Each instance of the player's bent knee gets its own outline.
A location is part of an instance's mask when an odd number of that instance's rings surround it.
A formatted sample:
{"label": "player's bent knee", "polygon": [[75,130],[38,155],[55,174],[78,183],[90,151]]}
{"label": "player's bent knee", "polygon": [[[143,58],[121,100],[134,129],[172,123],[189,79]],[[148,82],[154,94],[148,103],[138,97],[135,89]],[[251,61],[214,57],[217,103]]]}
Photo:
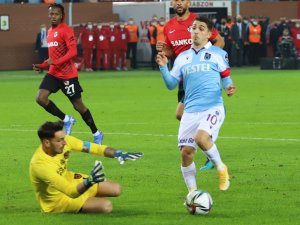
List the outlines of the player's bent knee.
{"label": "player's bent knee", "polygon": [[195,150],[193,148],[189,147],[183,147],[181,150],[182,159],[183,158],[193,158]]}
{"label": "player's bent knee", "polygon": [[113,209],[113,206],[111,201],[106,201],[101,207],[101,212],[106,213],[111,213]]}
{"label": "player's bent knee", "polygon": [[48,100],[42,97],[41,95],[37,94],[36,97],[36,101],[39,105],[44,106],[46,106]]}

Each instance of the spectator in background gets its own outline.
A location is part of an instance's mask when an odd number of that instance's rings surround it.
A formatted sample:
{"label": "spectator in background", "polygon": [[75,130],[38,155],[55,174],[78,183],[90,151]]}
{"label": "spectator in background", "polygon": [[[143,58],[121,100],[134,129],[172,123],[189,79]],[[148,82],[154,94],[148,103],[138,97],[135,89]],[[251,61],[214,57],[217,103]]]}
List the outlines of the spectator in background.
{"label": "spectator in background", "polygon": [[283,35],[279,38],[278,42],[278,46],[277,50],[278,50],[277,56],[284,58],[295,57],[297,56],[297,53],[293,39],[290,35],[289,33],[290,33],[288,29],[287,28],[283,30]]}
{"label": "spectator in background", "polygon": [[157,41],[161,41],[162,43],[165,39],[164,34],[164,32],[165,18],[163,17],[161,17],[157,25],[156,26],[157,33],[156,40]]}
{"label": "spectator in background", "polygon": [[57,1],[53,0],[43,0],[41,1],[47,4],[53,4]]}
{"label": "spectator in background", "polygon": [[230,30],[233,25],[235,23],[232,21],[232,17],[231,16],[227,16],[226,24],[227,28],[228,26]]}
{"label": "spectator in background", "polygon": [[[135,23],[133,17],[130,17],[128,21],[128,25],[125,27],[127,28],[129,32],[129,36],[127,54],[126,58],[131,60],[131,67],[135,69],[137,68],[136,59],[137,47],[137,43],[139,39],[139,31],[138,27]],[[130,56],[130,55],[132,55],[131,59]]]}
{"label": "spectator in background", "polygon": [[75,32],[75,37],[77,41],[77,47],[78,55],[79,57],[83,57],[83,52],[81,43],[80,39],[80,35],[83,31],[84,30],[86,29],[86,25],[88,24],[85,23],[81,23],[79,26],[78,30],[79,31]]}
{"label": "spectator in background", "polygon": [[[232,41],[231,33],[232,32],[230,32],[228,36],[229,43],[228,50],[228,58],[230,59],[232,58],[231,54],[232,44],[231,39]],[[232,18],[231,16],[227,16],[226,23],[226,25],[229,29],[231,31],[231,29],[234,23],[233,24]],[[229,60],[229,63],[231,67],[231,60]]]}
{"label": "spectator in background", "polygon": [[245,26],[244,28],[242,22],[242,18],[239,14],[236,19],[236,21],[233,25],[231,29],[232,45],[232,66],[237,66],[239,67],[244,63],[242,62],[243,58],[243,49],[244,45],[243,44],[246,39],[246,37],[247,36],[243,37]]}
{"label": "spectator in background", "polygon": [[156,40],[157,32],[156,28],[157,22],[157,17],[153,17],[150,23],[150,25],[147,30],[147,36],[150,44],[151,50],[151,65],[153,70],[155,70],[157,67],[157,65],[155,61],[155,58],[157,54],[156,47]]}
{"label": "spectator in background", "polygon": [[[48,53],[47,36],[47,31],[46,26],[45,24],[41,24],[40,27],[40,32],[37,34],[35,48],[35,53],[36,51],[39,55],[39,63],[43,63],[47,58],[48,60]],[[44,72],[42,71],[44,70],[40,70],[40,73]]]}
{"label": "spectator in background", "polygon": [[243,29],[242,30],[243,34],[242,35],[244,39],[243,40],[243,64],[245,65],[249,65],[249,45],[247,41],[247,35],[248,31],[249,23],[248,17],[245,16],[243,19],[242,25]]}
{"label": "spectator in background", "polygon": [[253,18],[251,23],[248,28],[247,42],[249,43],[249,61],[251,65],[258,65],[259,63],[259,49],[261,42],[261,27],[256,19],[257,18]]}
{"label": "spectator in background", "polygon": [[230,56],[231,48],[230,50],[231,43],[229,39],[230,34],[230,30],[229,27],[226,26],[226,20],[227,19],[223,18],[222,17],[221,22],[220,30],[218,30],[220,35],[224,40],[225,44],[224,49],[228,54],[228,56]]}
{"label": "spectator in background", "polygon": [[292,36],[292,37],[294,41],[297,52],[298,57],[300,57],[300,21],[299,20],[295,21],[295,22],[291,28]]}
{"label": "spectator in background", "polygon": [[93,26],[91,22],[88,22],[87,26],[86,28],[82,30],[82,32],[79,37],[82,46],[83,52],[84,61],[85,65],[85,71],[90,72],[92,72],[93,71],[92,66],[92,59],[93,49],[95,45],[94,34]]}
{"label": "spectator in background", "polygon": [[[156,42],[165,42],[164,28],[165,24],[165,19],[164,17],[160,17],[160,18],[157,25],[156,26]],[[158,65],[156,64],[157,69],[158,69]]]}
{"label": "spectator in background", "polygon": [[126,64],[126,58],[127,48],[129,37],[129,32],[125,26],[125,22],[123,21],[121,21],[120,24],[120,39],[119,48],[119,52],[118,54],[119,58],[118,62],[120,62],[121,66],[120,68],[126,71],[128,70]]}
{"label": "spectator in background", "polygon": [[291,34],[290,28],[287,20],[286,17],[281,17],[280,19],[280,23],[278,27],[279,32],[279,36],[282,36],[283,34],[284,29],[288,29],[289,30],[289,34]]}
{"label": "spectator in background", "polygon": [[279,31],[278,27],[279,23],[280,22],[276,21],[271,25],[269,37],[269,42],[272,48],[273,57],[276,57],[277,49],[278,40],[280,35],[279,36]]}
{"label": "spectator in background", "polygon": [[218,18],[213,18],[212,20],[214,28],[218,30],[220,30],[220,26],[221,26],[217,19]]}
{"label": "spectator in background", "polygon": [[261,27],[261,42],[259,50],[260,52],[259,56],[262,57],[266,57],[267,53],[267,31],[268,25],[269,21],[268,23],[268,18],[265,16],[260,16],[259,19],[259,24]]}
{"label": "spectator in background", "polygon": [[109,51],[110,37],[110,33],[109,29],[104,27],[101,23],[102,22],[98,22],[97,27],[94,34],[95,36],[96,56],[96,69],[100,69],[107,70],[110,68],[110,64],[109,60],[110,58]]}
{"label": "spectator in background", "polygon": [[111,69],[116,70],[120,70],[119,66],[119,57],[118,55],[119,51],[120,39],[120,34],[119,30],[114,22],[110,22],[109,28],[110,32],[110,45],[109,43],[110,49],[110,55]]}

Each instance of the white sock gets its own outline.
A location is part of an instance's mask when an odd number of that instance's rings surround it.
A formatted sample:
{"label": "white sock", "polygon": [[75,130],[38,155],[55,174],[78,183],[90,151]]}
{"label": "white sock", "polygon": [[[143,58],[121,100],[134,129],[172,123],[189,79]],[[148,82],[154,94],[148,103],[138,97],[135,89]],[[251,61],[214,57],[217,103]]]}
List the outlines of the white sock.
{"label": "white sock", "polygon": [[100,133],[97,129],[97,132],[92,135],[95,136],[96,136],[100,134]]}
{"label": "white sock", "polygon": [[203,151],[214,164],[215,164],[218,171],[223,170],[225,166],[221,159],[220,154],[218,150],[216,145],[215,144],[211,147],[212,148],[206,151]]}
{"label": "white sock", "polygon": [[181,166],[181,169],[184,180],[187,187],[189,191],[190,192],[197,189],[196,178],[196,167],[194,162],[192,162],[192,164],[187,167],[185,167]]}
{"label": "white sock", "polygon": [[70,116],[66,115],[65,116],[65,117],[63,121],[66,122],[68,122],[70,120]]}

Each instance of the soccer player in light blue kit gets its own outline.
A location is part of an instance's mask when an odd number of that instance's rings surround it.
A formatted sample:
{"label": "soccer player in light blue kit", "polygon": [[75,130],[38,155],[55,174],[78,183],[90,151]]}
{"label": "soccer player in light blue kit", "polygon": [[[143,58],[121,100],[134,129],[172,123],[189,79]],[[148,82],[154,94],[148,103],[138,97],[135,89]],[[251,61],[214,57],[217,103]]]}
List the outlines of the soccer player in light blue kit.
{"label": "soccer player in light blue kit", "polygon": [[168,60],[164,53],[160,52],[157,56],[156,60],[159,65],[163,79],[168,89],[174,89],[182,78],[185,92],[184,107],[184,113],[180,124],[178,136],[178,146],[181,151],[182,164],[181,169],[187,188],[191,192],[197,189],[196,178],[196,167],[194,161],[195,150],[200,147],[207,156],[214,164],[217,169],[219,180],[219,189],[224,192],[228,189],[230,184],[227,166],[222,161],[218,149],[215,143],[220,129],[225,117],[224,105],[222,95],[222,85],[228,96],[234,95],[236,89],[230,77],[230,73],[227,53],[220,48],[213,46],[208,40],[211,34],[211,30],[213,26],[212,22],[206,17],[197,17],[192,26],[191,35],[193,42],[191,48],[179,54],[174,63],[173,69],[169,71],[167,66]]}

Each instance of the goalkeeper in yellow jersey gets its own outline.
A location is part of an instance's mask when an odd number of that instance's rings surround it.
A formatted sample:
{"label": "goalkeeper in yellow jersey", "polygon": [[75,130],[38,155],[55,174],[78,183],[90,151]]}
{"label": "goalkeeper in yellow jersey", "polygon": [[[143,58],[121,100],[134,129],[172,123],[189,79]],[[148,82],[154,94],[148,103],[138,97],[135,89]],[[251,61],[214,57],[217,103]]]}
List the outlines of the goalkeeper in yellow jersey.
{"label": "goalkeeper in yellow jersey", "polygon": [[84,152],[111,158],[117,158],[122,165],[127,160],[136,160],[143,156],[142,152],[130,153],[123,152],[104,145],[100,145],[88,142],[82,141],[74,137],[65,135],[63,128],[63,121],[46,122],[39,128],[38,133],[41,143],[31,159],[29,171],[30,173],[30,179],[35,191],[36,197],[43,212],[64,212],[103,213],[108,213],[112,211],[112,203],[108,200],[101,197],[115,197],[121,195],[121,188],[119,184],[115,182],[106,180],[101,161],[96,161],[89,175],[79,173],[75,173],[67,170],[68,159],[71,151]]}

